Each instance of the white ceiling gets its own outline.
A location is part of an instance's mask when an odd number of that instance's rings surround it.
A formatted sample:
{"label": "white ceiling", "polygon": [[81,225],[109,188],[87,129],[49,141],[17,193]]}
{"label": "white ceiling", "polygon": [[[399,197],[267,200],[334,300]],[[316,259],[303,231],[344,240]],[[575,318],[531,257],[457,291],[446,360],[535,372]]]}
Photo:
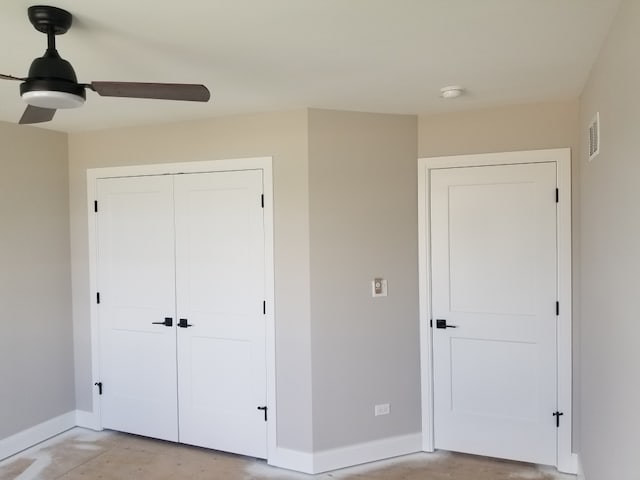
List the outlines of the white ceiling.
{"label": "white ceiling", "polygon": [[[75,16],[71,31],[57,38],[58,53],[73,64],[80,82],[100,80],[204,83],[213,92],[208,104],[99,97],[91,91],[82,109],[58,111],[53,121],[42,126],[64,132],[196,119],[233,114],[310,107],[390,113],[431,113],[530,102],[575,99],[580,93],[621,0],[183,0],[176,2],[153,0],[52,0],[51,4],[68,10]],[[43,54],[47,38],[32,27],[25,11],[35,1],[13,0],[0,2],[0,73],[25,77],[32,59]],[[0,81],[0,120],[17,122],[24,108],[16,82]],[[451,84],[465,85],[469,94],[451,102],[439,98],[439,88]]]}

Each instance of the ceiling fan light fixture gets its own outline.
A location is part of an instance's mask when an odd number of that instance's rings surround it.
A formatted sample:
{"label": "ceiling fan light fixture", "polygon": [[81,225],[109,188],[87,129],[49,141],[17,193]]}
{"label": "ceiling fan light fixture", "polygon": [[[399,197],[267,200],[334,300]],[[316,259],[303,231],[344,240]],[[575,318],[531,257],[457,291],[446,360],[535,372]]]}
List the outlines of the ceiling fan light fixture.
{"label": "ceiling fan light fixture", "polygon": [[28,79],[20,85],[21,98],[28,104],[37,107],[51,109],[60,109],[77,108],[84,104],[86,98],[85,87],[76,83],[59,79],[46,79],[37,78],[33,79]]}
{"label": "ceiling fan light fixture", "polygon": [[81,107],[84,103],[86,99],[81,96],[71,93],[57,91],[36,90],[22,93],[22,98],[27,104],[41,108],[54,109],[59,109],[76,108]]}

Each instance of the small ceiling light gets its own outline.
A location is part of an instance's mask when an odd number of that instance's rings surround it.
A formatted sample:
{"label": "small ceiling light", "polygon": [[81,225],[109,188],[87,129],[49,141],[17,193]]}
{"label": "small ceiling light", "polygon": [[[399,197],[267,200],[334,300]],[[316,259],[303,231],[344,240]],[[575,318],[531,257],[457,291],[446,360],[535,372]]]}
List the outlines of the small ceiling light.
{"label": "small ceiling light", "polygon": [[448,99],[452,99],[456,98],[460,96],[464,93],[464,88],[460,86],[448,86],[440,89],[440,93],[442,98]]}

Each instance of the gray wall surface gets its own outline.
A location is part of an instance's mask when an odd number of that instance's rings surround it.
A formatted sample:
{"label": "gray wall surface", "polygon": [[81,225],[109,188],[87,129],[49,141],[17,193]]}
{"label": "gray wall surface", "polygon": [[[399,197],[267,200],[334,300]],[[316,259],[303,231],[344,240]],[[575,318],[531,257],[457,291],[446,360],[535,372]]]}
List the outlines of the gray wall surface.
{"label": "gray wall surface", "polygon": [[67,159],[67,134],[0,122],[0,143],[3,147],[0,157],[0,218],[1,225],[0,244],[0,305],[2,314],[0,341],[0,435],[1,439],[75,409],[73,351],[71,309]]}
{"label": "gray wall surface", "polygon": [[[2,305],[9,305],[6,318],[26,318],[8,335],[0,335],[0,381],[12,387],[7,402],[26,406],[24,418],[6,407],[0,414],[0,438],[74,409],[92,411],[91,353],[89,311],[87,221],[86,168],[264,156],[274,157],[278,445],[302,452],[321,451],[420,431],[420,396],[417,259],[417,157],[572,146],[574,197],[586,186],[598,197],[603,187],[588,178],[580,183],[578,145],[579,102],[574,102],[525,105],[496,109],[422,117],[315,110],[235,116],[194,122],[71,134],[67,135],[6,124],[0,125],[0,137],[14,149],[3,157],[1,218],[7,227],[2,237]],[[602,66],[594,74],[582,106],[598,103],[611,82]],[[574,299],[578,298],[579,211],[574,200]],[[600,332],[583,333],[583,361],[593,369],[592,355],[600,359],[593,340]],[[591,220],[582,231],[590,257],[601,247],[593,240],[602,236]],[[389,297],[371,298],[370,281],[379,275],[389,281]],[[391,415],[374,418],[373,408],[377,403],[391,403]],[[595,389],[593,377],[583,374],[583,389]],[[43,302],[32,302],[32,292],[46,292]],[[599,214],[599,209],[583,194],[583,201]],[[68,316],[72,292],[73,330]],[[585,273],[582,280],[596,281]],[[69,261],[72,279],[69,288]],[[576,320],[579,305],[574,303]]]}
{"label": "gray wall surface", "polygon": [[635,480],[639,478],[637,453],[640,442],[640,385],[638,381],[640,325],[638,311],[640,258],[640,150],[638,130],[640,125],[640,64],[638,54],[640,42],[640,1],[624,0],[581,98],[580,132],[582,145],[588,145],[587,129],[596,112],[600,111],[601,131],[601,154],[590,162],[585,148],[581,156],[581,237],[582,241],[581,346],[581,400],[582,404],[580,454],[587,480],[615,479],[620,480]]}
{"label": "gray wall surface", "polygon": [[309,255],[307,157],[307,111],[301,110],[292,112],[234,116],[195,122],[72,134],[69,139],[72,276],[76,374],[76,396],[79,409],[92,411],[92,400],[90,326],[89,316],[87,210],[92,199],[87,199],[86,184],[86,168],[179,162],[262,156],[273,156],[274,206],[276,327],[278,442],[280,446],[300,451],[311,452],[311,395],[309,293]]}
{"label": "gray wall surface", "polygon": [[[319,451],[406,434],[417,433],[421,429],[420,397],[417,256],[417,117],[408,116],[309,110],[309,177],[311,296],[311,325],[314,450]],[[388,279],[388,297],[371,298],[371,282],[375,276]],[[374,404],[390,403],[390,415],[374,417]]]}

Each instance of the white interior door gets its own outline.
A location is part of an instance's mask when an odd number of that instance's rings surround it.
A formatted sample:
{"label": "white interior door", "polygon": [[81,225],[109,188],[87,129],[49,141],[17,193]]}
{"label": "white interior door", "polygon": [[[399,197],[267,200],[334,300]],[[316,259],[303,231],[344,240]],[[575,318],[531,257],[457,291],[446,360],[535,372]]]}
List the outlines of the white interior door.
{"label": "white interior door", "polygon": [[262,172],[256,170],[175,176],[177,309],[179,320],[188,322],[189,328],[178,328],[179,404],[180,442],[257,457],[266,458],[266,424],[263,411],[257,409],[266,405],[265,324],[263,308],[265,278],[263,210],[261,204]]}
{"label": "white interior door", "polygon": [[[436,448],[546,464],[556,464],[556,423],[553,413],[557,410],[556,281],[556,163],[541,163],[431,170],[430,190],[434,401],[434,431]],[[436,328],[443,321],[452,328]]]}
{"label": "white interior door", "polygon": [[[174,441],[178,441],[177,407],[175,301],[173,181],[170,176],[100,179],[97,183],[97,195],[99,208],[97,220],[98,274],[97,284],[100,297],[98,308],[100,347],[100,368],[103,391],[101,401],[102,427]],[[172,327],[156,323],[164,321],[165,317],[172,318]]]}

